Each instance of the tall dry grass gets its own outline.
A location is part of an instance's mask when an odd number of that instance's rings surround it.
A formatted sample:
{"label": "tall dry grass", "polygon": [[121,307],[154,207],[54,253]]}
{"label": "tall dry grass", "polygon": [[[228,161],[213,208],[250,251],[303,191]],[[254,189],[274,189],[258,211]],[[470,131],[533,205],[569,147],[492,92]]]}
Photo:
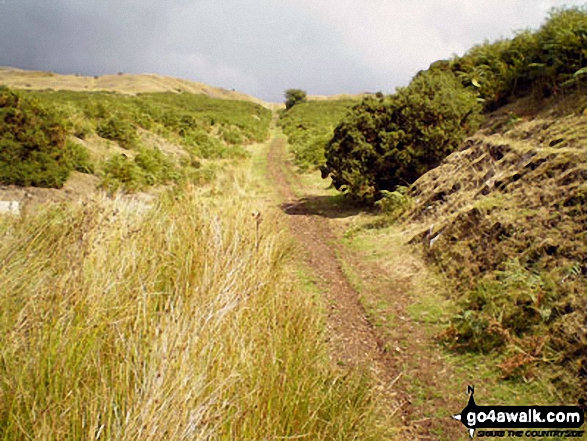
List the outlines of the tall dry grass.
{"label": "tall dry grass", "polygon": [[86,205],[72,204],[50,208],[15,219],[0,219],[0,439],[156,439],[232,439],[236,440],[291,439],[382,439],[385,431],[367,378],[359,373],[341,372],[331,365],[325,347],[320,302],[311,292],[295,288],[289,242],[274,218],[279,214],[266,212],[259,245],[250,211],[251,200],[241,190],[209,197],[188,186],[161,197],[151,210],[144,213],[120,199],[100,198]]}

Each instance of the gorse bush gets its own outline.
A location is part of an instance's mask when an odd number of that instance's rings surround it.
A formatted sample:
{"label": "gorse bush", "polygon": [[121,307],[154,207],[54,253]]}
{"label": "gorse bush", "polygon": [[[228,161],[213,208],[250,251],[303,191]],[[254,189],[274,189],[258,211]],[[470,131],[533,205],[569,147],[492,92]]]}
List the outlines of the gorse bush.
{"label": "gorse bush", "polygon": [[[579,88],[587,78],[587,6],[564,9],[553,9],[544,25],[536,32],[524,31],[513,38],[475,46],[463,56],[433,63],[428,70],[420,72],[409,85],[388,98],[368,98],[340,123],[325,150],[326,163],[322,168],[323,177],[331,177],[335,187],[357,201],[370,203],[380,198],[383,190],[392,191],[397,185],[409,185],[426,172],[435,167],[458,146],[463,139],[478,128],[482,107],[488,112],[506,104],[510,98],[535,93],[545,96]],[[299,156],[313,159],[319,156],[320,147],[316,146],[315,157],[305,152]]]}
{"label": "gorse bush", "polygon": [[409,185],[425,172],[437,166],[441,160],[456,149],[466,136],[476,130],[479,125],[481,108],[474,94],[463,87],[452,73],[440,71],[425,71],[417,75],[408,87],[399,90],[397,94],[386,98],[367,98],[352,111],[335,130],[334,136],[326,148],[326,164],[322,169],[323,177],[330,176],[335,187],[357,201],[372,202],[380,198],[382,190],[392,190],[399,185]]}
{"label": "gorse bush", "polygon": [[14,92],[6,88],[0,88],[0,181],[4,184],[45,187],[62,187],[72,171],[76,170],[90,174],[93,169],[88,152],[81,146],[67,141],[68,133],[63,116],[54,108],[24,94]]}

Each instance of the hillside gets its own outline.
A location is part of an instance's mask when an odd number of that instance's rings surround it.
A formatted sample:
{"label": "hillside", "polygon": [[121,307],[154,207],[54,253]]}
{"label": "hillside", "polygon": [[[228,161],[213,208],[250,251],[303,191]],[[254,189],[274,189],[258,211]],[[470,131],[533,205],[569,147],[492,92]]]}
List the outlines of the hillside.
{"label": "hillside", "polygon": [[[0,191],[1,199],[30,202],[76,198],[100,188],[113,192],[117,191],[136,192],[185,180],[201,182],[211,179],[221,163],[246,157],[248,153],[243,146],[263,141],[268,135],[271,111],[260,105],[249,101],[220,99],[199,93],[179,92],[153,92],[134,95],[110,92],[62,90],[17,90],[0,86],[0,183],[5,185]],[[17,187],[29,187],[24,193]]]}
{"label": "hillside", "polygon": [[395,424],[367,370],[342,366],[331,358],[324,300],[304,274],[293,240],[285,227],[287,219],[277,204],[265,167],[273,112],[255,103],[217,98],[185,92],[151,92],[134,95],[100,91],[0,89],[0,200],[26,202],[20,216],[0,215],[0,439],[272,439],[287,438],[380,440],[392,436]]}
{"label": "hillside", "polygon": [[300,89],[284,108],[233,92],[183,80],[150,75],[114,75],[91,78],[0,68],[0,405],[0,439],[243,439],[464,441],[473,436],[452,416],[465,406],[470,384],[483,406],[535,406],[583,404],[587,387],[587,43],[587,6],[553,9],[540,29],[475,46],[463,55],[433,63],[394,93],[308,97]]}
{"label": "hillside", "polygon": [[420,177],[409,189],[410,209],[399,219],[412,243],[422,243],[425,255],[453,282],[457,293],[455,298],[460,310],[442,337],[448,345],[459,350],[496,351],[501,353],[499,364],[506,378],[532,375],[532,369],[545,363],[565,366],[565,370],[552,375],[557,383],[583,381],[587,373],[587,361],[584,350],[587,345],[586,311],[587,243],[587,218],[585,209],[587,188],[587,95],[544,100],[529,98],[512,103],[491,114],[480,131],[465,141],[459,150],[446,158],[440,166]]}
{"label": "hillside", "polygon": [[270,105],[254,97],[238,92],[210,86],[206,84],[183,79],[153,74],[123,74],[94,76],[68,75],[63,75],[50,72],[25,70],[9,67],[0,67],[0,84],[17,89],[38,90],[50,89],[89,92],[101,91],[114,92],[122,94],[155,93],[170,92],[174,93],[185,92],[195,94],[202,94],[212,98],[247,101],[266,106]]}

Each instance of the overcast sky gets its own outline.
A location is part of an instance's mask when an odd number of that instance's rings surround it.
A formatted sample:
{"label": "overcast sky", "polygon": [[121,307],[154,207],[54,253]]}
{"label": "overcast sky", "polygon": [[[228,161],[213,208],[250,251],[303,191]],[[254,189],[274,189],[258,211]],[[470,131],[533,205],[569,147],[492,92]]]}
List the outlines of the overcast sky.
{"label": "overcast sky", "polygon": [[247,93],[269,101],[282,101],[284,89],[296,87],[321,95],[375,91],[393,92],[396,86],[406,85],[414,74],[436,60],[462,53],[473,44],[513,35],[514,30],[539,27],[553,6],[586,4],[584,0],[242,0],[0,0],[0,65],[31,69],[90,75],[122,72],[133,73],[155,73],[185,78]]}

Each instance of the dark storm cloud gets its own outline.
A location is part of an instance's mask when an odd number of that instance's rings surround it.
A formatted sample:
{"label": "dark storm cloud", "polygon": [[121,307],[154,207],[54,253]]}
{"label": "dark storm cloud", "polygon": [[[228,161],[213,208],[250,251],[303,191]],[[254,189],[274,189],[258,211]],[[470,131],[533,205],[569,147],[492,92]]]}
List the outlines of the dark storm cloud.
{"label": "dark storm cloud", "polygon": [[74,72],[86,74],[104,72],[116,72],[118,68],[125,67],[131,70],[134,65],[139,69],[146,67],[141,64],[142,53],[149,50],[155,39],[151,31],[157,23],[158,11],[148,5],[130,2],[121,6],[120,2],[104,1],[96,3],[61,1],[6,0],[4,4],[0,4],[0,64],[13,65],[24,68],[51,70],[70,73]]}
{"label": "dark storm cloud", "polygon": [[267,99],[280,100],[283,89],[290,87],[306,87],[310,92],[325,94],[346,91],[361,91],[367,87],[375,88],[382,79],[357,57],[338,43],[336,32],[301,11],[273,2],[201,1],[195,2],[179,1],[156,2],[7,0],[3,5],[0,1],[0,65],[91,75],[122,71],[132,73],[151,72],[183,77],[219,86],[238,89]]}
{"label": "dark storm cloud", "polygon": [[449,57],[484,39],[510,35],[513,29],[538,25],[550,7],[564,3],[579,4],[578,0],[424,0],[319,0],[125,0],[0,0],[0,65],[90,75],[119,72],[138,73],[156,73],[181,77],[242,91],[268,100],[279,101],[285,88],[301,87],[314,94],[326,94],[382,90],[390,93],[396,86],[406,84],[412,75],[436,59]]}

